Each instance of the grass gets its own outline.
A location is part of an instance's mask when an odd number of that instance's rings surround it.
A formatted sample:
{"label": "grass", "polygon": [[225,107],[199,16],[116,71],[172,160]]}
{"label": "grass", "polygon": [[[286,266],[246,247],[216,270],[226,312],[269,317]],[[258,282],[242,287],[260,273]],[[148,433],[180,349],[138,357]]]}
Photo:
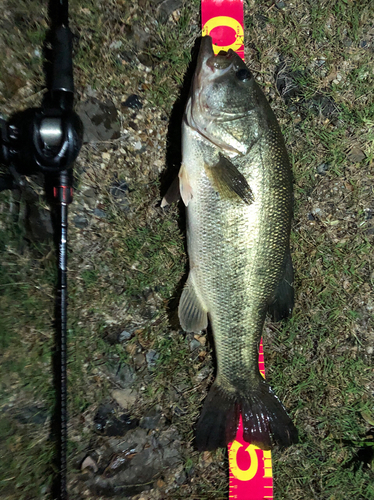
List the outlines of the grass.
{"label": "grass", "polygon": [[[374,102],[372,92],[372,37],[369,26],[374,12],[370,1],[301,1],[280,10],[270,2],[251,0],[245,3],[246,59],[271,103],[284,133],[294,171],[295,213],[291,245],[296,272],[296,305],[293,318],[283,326],[267,323],[264,336],[267,377],[289,410],[299,430],[300,444],[282,452],[275,450],[273,456],[276,499],[369,500],[373,497],[373,396],[372,349],[374,340],[373,309],[373,178]],[[124,135],[118,142],[85,145],[76,166],[77,186],[69,227],[69,391],[70,435],[69,452],[71,497],[79,499],[86,486],[77,468],[96,441],[92,421],[100,403],[110,401],[114,383],[111,373],[119,363],[133,367],[141,403],[131,411],[138,417],[157,402],[182,437],[186,481],[175,490],[163,494],[165,498],[227,499],[227,458],[223,449],[207,457],[192,451],[195,424],[214,369],[209,345],[191,353],[190,337],[181,335],[175,319],[176,299],[187,262],[178,208],[160,210],[160,176],[164,171],[168,118],[180,92],[199,28],[199,1],[189,2],[168,21],[159,23],[155,8],[113,0],[104,3],[88,0],[70,5],[74,42],[76,87],[79,99],[85,100],[89,85],[99,100],[111,99],[117,105]],[[24,207],[10,193],[0,194],[0,350],[0,454],[9,458],[2,462],[0,489],[2,498],[9,500],[47,498],[51,477],[49,465],[53,451],[48,426],[25,420],[28,407],[35,405],[51,415],[54,400],[51,363],[55,261],[48,248],[36,250],[35,243],[25,243]],[[0,104],[5,114],[39,103],[43,81],[39,50],[47,27],[46,12],[37,2],[7,0],[0,43]],[[295,96],[284,100],[275,87],[281,64],[296,90]],[[111,186],[120,179],[128,185],[128,206],[125,212],[111,194]],[[153,369],[135,367],[133,353],[145,353],[155,350],[159,356]],[[84,204],[83,190],[87,187],[96,189],[97,205],[106,217],[97,217]],[[140,111],[125,109],[120,104],[132,93],[139,94],[144,106]],[[83,213],[89,222],[85,229],[76,228],[72,218]],[[118,343],[118,334],[125,329],[135,332],[127,343]],[[353,147],[363,152],[358,162],[349,159]],[[328,166],[322,176],[317,169],[322,163]],[[131,145],[140,141],[140,152]]]}

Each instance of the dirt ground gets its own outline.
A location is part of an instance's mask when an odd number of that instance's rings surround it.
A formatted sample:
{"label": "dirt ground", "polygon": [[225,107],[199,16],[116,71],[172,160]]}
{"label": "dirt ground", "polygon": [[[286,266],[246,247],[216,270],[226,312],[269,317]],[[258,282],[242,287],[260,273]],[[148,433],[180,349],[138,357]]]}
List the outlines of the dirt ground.
{"label": "dirt ground", "polygon": [[[135,500],[200,499],[228,499],[228,463],[226,450],[199,454],[193,446],[195,424],[214,373],[214,355],[207,335],[185,335],[179,327],[176,311],[187,268],[184,209],[178,204],[163,210],[159,202],[178,171],[180,160],[180,122],[192,72],[200,28],[200,2],[176,0],[85,0],[71,1],[70,15],[74,41],[74,71],[77,109],[85,125],[85,142],[74,168],[75,198],[69,209],[69,499],[131,498]],[[292,319],[281,325],[267,321],[263,335],[267,377],[298,427],[300,442],[285,451],[273,451],[274,498],[278,500],[369,500],[374,498],[374,387],[373,364],[374,342],[374,261],[372,248],[374,236],[374,103],[373,99],[374,9],[371,0],[287,0],[279,2],[250,0],[245,2],[245,59],[272,105],[284,134],[294,173],[295,211],[291,241],[295,272],[296,304]],[[19,190],[0,192],[0,497],[7,500],[48,499],[54,470],[51,465],[54,449],[49,433],[54,401],[51,358],[53,347],[54,291],[56,275],[50,212],[43,195],[43,180],[32,176]],[[43,44],[48,26],[47,3],[34,0],[2,0],[0,22],[0,111],[6,119],[16,111],[39,105],[44,95]]]}

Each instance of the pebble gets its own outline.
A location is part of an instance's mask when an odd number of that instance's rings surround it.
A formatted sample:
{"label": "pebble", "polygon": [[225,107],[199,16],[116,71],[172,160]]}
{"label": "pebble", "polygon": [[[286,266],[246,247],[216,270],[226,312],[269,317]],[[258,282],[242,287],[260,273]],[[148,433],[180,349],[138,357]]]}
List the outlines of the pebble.
{"label": "pebble", "polygon": [[142,353],[138,353],[133,356],[133,360],[135,365],[138,369],[144,364],[145,364],[145,357]]}
{"label": "pebble", "polygon": [[189,345],[190,349],[191,352],[195,350],[196,349],[201,347],[201,345],[199,341],[195,339],[193,339],[190,343]]}
{"label": "pebble", "polygon": [[97,217],[101,218],[105,218],[107,217],[106,213],[102,210],[98,208],[95,208],[93,212],[93,214]]}
{"label": "pebble", "polygon": [[317,167],[317,173],[321,175],[325,175],[328,170],[329,170],[330,166],[328,163],[323,163]]}
{"label": "pebble", "polygon": [[208,377],[210,373],[210,368],[208,367],[204,367],[203,369],[199,371],[195,378],[196,382],[199,383]]}
{"label": "pebble", "polygon": [[87,468],[91,468],[95,474],[98,470],[98,467],[95,461],[89,456],[87,456],[82,463],[81,468],[82,471]]}
{"label": "pebble", "polygon": [[77,215],[73,219],[74,226],[80,229],[82,229],[88,226],[88,221],[86,217]]}
{"label": "pebble", "polygon": [[156,365],[157,361],[159,358],[159,354],[154,350],[149,350],[146,354],[146,359],[148,367],[148,369],[153,370]]}
{"label": "pebble", "polygon": [[119,341],[122,342],[126,341],[131,339],[133,333],[125,330],[121,332],[119,336]]}
{"label": "pebble", "polygon": [[88,188],[83,194],[84,201],[86,204],[90,209],[94,209],[96,205],[96,200],[97,196],[96,192],[94,188]]}
{"label": "pebble", "polygon": [[113,41],[110,45],[109,48],[112,49],[118,49],[122,47],[123,43],[122,41],[118,40],[117,41]]}
{"label": "pebble", "polygon": [[132,94],[123,102],[121,104],[122,106],[127,107],[131,109],[135,109],[138,110],[142,109],[143,105],[140,99],[136,94]]}
{"label": "pebble", "polygon": [[348,155],[348,159],[352,162],[354,163],[358,163],[365,159],[366,157],[365,153],[358,147],[354,146],[351,150]]}
{"label": "pebble", "polygon": [[87,101],[82,102],[77,105],[77,111],[83,123],[84,129],[84,133],[83,142],[88,143],[112,140],[120,137],[120,122],[116,108],[113,102],[109,100],[105,101],[101,101],[91,96]]}
{"label": "pebble", "polygon": [[112,396],[122,409],[130,409],[134,404],[137,398],[137,394],[131,388],[128,388],[124,389],[117,389],[112,391]]}

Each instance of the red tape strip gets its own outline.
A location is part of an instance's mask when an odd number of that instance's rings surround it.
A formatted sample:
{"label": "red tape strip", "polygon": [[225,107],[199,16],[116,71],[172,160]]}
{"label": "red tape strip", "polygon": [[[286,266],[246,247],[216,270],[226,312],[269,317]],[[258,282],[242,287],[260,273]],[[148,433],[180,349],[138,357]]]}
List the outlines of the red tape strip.
{"label": "red tape strip", "polygon": [[[258,500],[273,499],[273,481],[271,452],[262,450],[255,446],[249,444],[243,440],[243,429],[241,417],[235,441],[228,445],[229,461],[229,498],[239,500]],[[244,61],[244,19],[243,0],[201,0],[202,36],[208,35],[212,37],[215,55],[221,50],[233,49]],[[259,368],[261,373],[265,378],[265,370],[262,339],[259,354]]]}

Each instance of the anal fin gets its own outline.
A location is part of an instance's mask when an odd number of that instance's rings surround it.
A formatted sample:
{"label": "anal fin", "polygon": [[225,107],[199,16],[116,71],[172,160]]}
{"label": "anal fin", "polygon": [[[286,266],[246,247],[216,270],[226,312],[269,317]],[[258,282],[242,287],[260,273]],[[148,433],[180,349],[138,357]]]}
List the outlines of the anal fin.
{"label": "anal fin", "polygon": [[184,331],[197,333],[202,330],[206,329],[208,325],[208,320],[207,313],[204,309],[196,293],[190,274],[184,288],[180,299],[178,311],[180,323]]}
{"label": "anal fin", "polygon": [[289,248],[285,256],[284,267],[284,271],[276,289],[273,300],[269,307],[268,311],[273,321],[277,322],[290,316],[291,316],[294,305],[294,289],[293,285],[294,275],[290,251]]}

